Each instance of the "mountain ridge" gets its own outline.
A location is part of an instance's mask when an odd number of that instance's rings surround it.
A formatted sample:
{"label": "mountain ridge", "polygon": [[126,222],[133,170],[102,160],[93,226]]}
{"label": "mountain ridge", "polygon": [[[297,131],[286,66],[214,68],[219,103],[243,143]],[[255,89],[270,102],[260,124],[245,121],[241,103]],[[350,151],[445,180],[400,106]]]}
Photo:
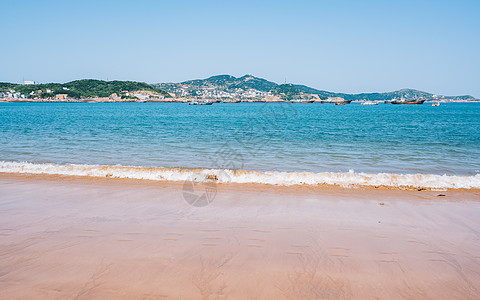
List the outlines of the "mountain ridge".
{"label": "mountain ridge", "polygon": [[[221,74],[202,79],[189,80],[177,83],[158,83],[152,85],[165,90],[180,97],[233,98],[258,98],[272,96],[288,96],[283,99],[290,100],[294,100],[297,98],[309,98],[305,95],[316,95],[322,99],[330,97],[339,97],[349,100],[388,100],[401,97],[410,98],[421,97],[430,100],[438,99],[472,101],[479,100],[470,95],[449,96],[443,95],[438,95],[431,93],[414,89],[405,88],[389,92],[349,93],[343,93],[327,91],[314,88],[300,84],[278,84],[274,82],[248,74],[240,77],[236,77],[228,74]],[[288,86],[294,87],[297,89],[289,88]],[[284,92],[288,89],[288,95]]]}

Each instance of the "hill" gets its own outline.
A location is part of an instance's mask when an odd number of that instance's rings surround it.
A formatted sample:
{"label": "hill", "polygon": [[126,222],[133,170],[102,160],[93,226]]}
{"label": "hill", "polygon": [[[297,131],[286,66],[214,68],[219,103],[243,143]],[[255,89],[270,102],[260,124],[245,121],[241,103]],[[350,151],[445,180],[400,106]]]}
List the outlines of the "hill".
{"label": "hill", "polygon": [[82,98],[109,97],[114,94],[124,98],[128,98],[127,92],[140,91],[147,91],[156,93],[165,97],[171,97],[168,93],[154,86],[143,82],[125,81],[106,81],[90,79],[83,79],[65,83],[52,83],[28,85],[0,82],[0,92],[5,92],[9,90],[14,90],[31,98],[45,98],[54,97],[58,94],[67,94],[69,98],[81,99]]}
{"label": "hill", "polygon": [[276,83],[260,78],[255,77],[251,75],[246,75],[238,78],[230,75],[218,75],[203,79],[191,80],[178,83],[160,83],[153,85],[181,97],[196,97],[230,99],[256,98],[260,99],[267,96],[271,95],[269,92],[273,89],[278,86]]}
{"label": "hill", "polygon": [[282,99],[285,100],[291,101],[291,100],[308,98],[309,93],[303,91],[297,87],[291,84],[280,84],[282,85],[278,85],[270,91],[273,95],[278,96]]}
{"label": "hill", "polygon": [[341,97],[347,100],[361,100],[378,101],[404,97],[405,98],[425,98],[428,100],[440,99],[455,100],[460,100],[473,101],[478,100],[472,96],[468,95],[460,96],[446,96],[436,95],[426,92],[413,89],[403,89],[391,92],[379,93],[366,93],[354,94],[338,93],[330,92],[322,90],[318,90],[307,86],[301,85],[294,85],[299,89],[307,93],[314,94],[326,97]]}
{"label": "hill", "polygon": [[420,97],[432,100],[436,98],[448,100],[463,100],[472,101],[477,100],[473,97],[468,95],[462,96],[439,96],[426,92],[410,89],[403,89],[391,92],[381,93],[368,93],[352,94],[331,92],[297,84],[279,84],[260,78],[250,75],[246,75],[238,78],[230,75],[218,75],[203,79],[191,80],[178,83],[165,83],[153,84],[156,86],[180,97],[191,97],[241,100],[248,99],[260,100],[266,97],[277,96],[285,100],[308,99],[312,95],[316,95],[321,99],[325,99],[329,97],[341,97],[347,100],[389,100],[394,98],[407,97],[405,98]]}

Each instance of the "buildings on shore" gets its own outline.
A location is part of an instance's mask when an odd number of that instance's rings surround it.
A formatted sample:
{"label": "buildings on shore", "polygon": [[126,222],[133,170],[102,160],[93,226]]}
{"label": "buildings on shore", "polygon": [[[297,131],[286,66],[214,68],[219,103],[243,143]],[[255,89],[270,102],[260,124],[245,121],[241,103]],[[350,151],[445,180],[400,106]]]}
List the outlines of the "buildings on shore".
{"label": "buildings on shore", "polygon": [[[152,91],[143,90],[131,91],[121,91],[120,94],[114,93],[106,97],[83,98],[79,99],[68,96],[73,94],[68,87],[63,87],[54,91],[48,88],[35,90],[35,86],[24,90],[31,91],[26,95],[13,89],[6,89],[0,90],[0,101],[3,102],[189,102],[193,101],[234,103],[241,102],[285,102],[308,103],[330,103],[341,104],[351,102],[339,97],[330,97],[327,99],[316,94],[301,93],[292,97],[286,92],[277,93],[261,91],[251,88],[244,88],[220,89],[210,86],[198,88],[194,90],[183,85],[179,85],[170,92],[171,97],[165,97],[165,95]],[[432,95],[428,100],[443,102],[473,102],[468,99]],[[35,85],[36,81],[24,81],[23,85]],[[365,100],[357,100],[354,102],[362,102]]]}

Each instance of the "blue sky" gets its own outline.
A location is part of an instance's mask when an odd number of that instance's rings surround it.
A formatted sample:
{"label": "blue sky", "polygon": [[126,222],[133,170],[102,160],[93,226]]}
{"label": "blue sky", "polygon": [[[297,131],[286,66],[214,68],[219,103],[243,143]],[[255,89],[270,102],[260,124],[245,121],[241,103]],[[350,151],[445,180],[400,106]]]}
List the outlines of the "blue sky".
{"label": "blue sky", "polygon": [[21,82],[23,78],[40,82],[63,82],[84,78],[131,80],[150,82],[174,82],[220,74],[242,75],[251,74],[280,83],[284,81],[303,84],[330,91],[356,93],[412,88],[448,95],[470,94],[480,98],[480,16],[480,1],[301,1],[148,1],[144,0],[128,1],[28,1],[0,0],[0,39],[0,81]]}

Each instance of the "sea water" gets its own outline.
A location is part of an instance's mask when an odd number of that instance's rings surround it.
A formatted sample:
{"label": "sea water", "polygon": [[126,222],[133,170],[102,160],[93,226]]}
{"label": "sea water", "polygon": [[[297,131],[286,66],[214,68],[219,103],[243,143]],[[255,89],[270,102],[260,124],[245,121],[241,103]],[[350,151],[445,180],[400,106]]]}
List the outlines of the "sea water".
{"label": "sea water", "polygon": [[243,103],[229,104],[216,103],[210,106],[194,106],[183,103],[0,103],[0,172],[16,172],[141,178],[163,180],[183,180],[192,175],[199,180],[216,180],[220,182],[255,182],[273,184],[311,184],[328,183],[345,185],[358,184],[480,188],[480,138],[480,103],[449,103],[434,107],[428,104],[418,105],[402,105],[382,104],[373,106],[318,104]]}

